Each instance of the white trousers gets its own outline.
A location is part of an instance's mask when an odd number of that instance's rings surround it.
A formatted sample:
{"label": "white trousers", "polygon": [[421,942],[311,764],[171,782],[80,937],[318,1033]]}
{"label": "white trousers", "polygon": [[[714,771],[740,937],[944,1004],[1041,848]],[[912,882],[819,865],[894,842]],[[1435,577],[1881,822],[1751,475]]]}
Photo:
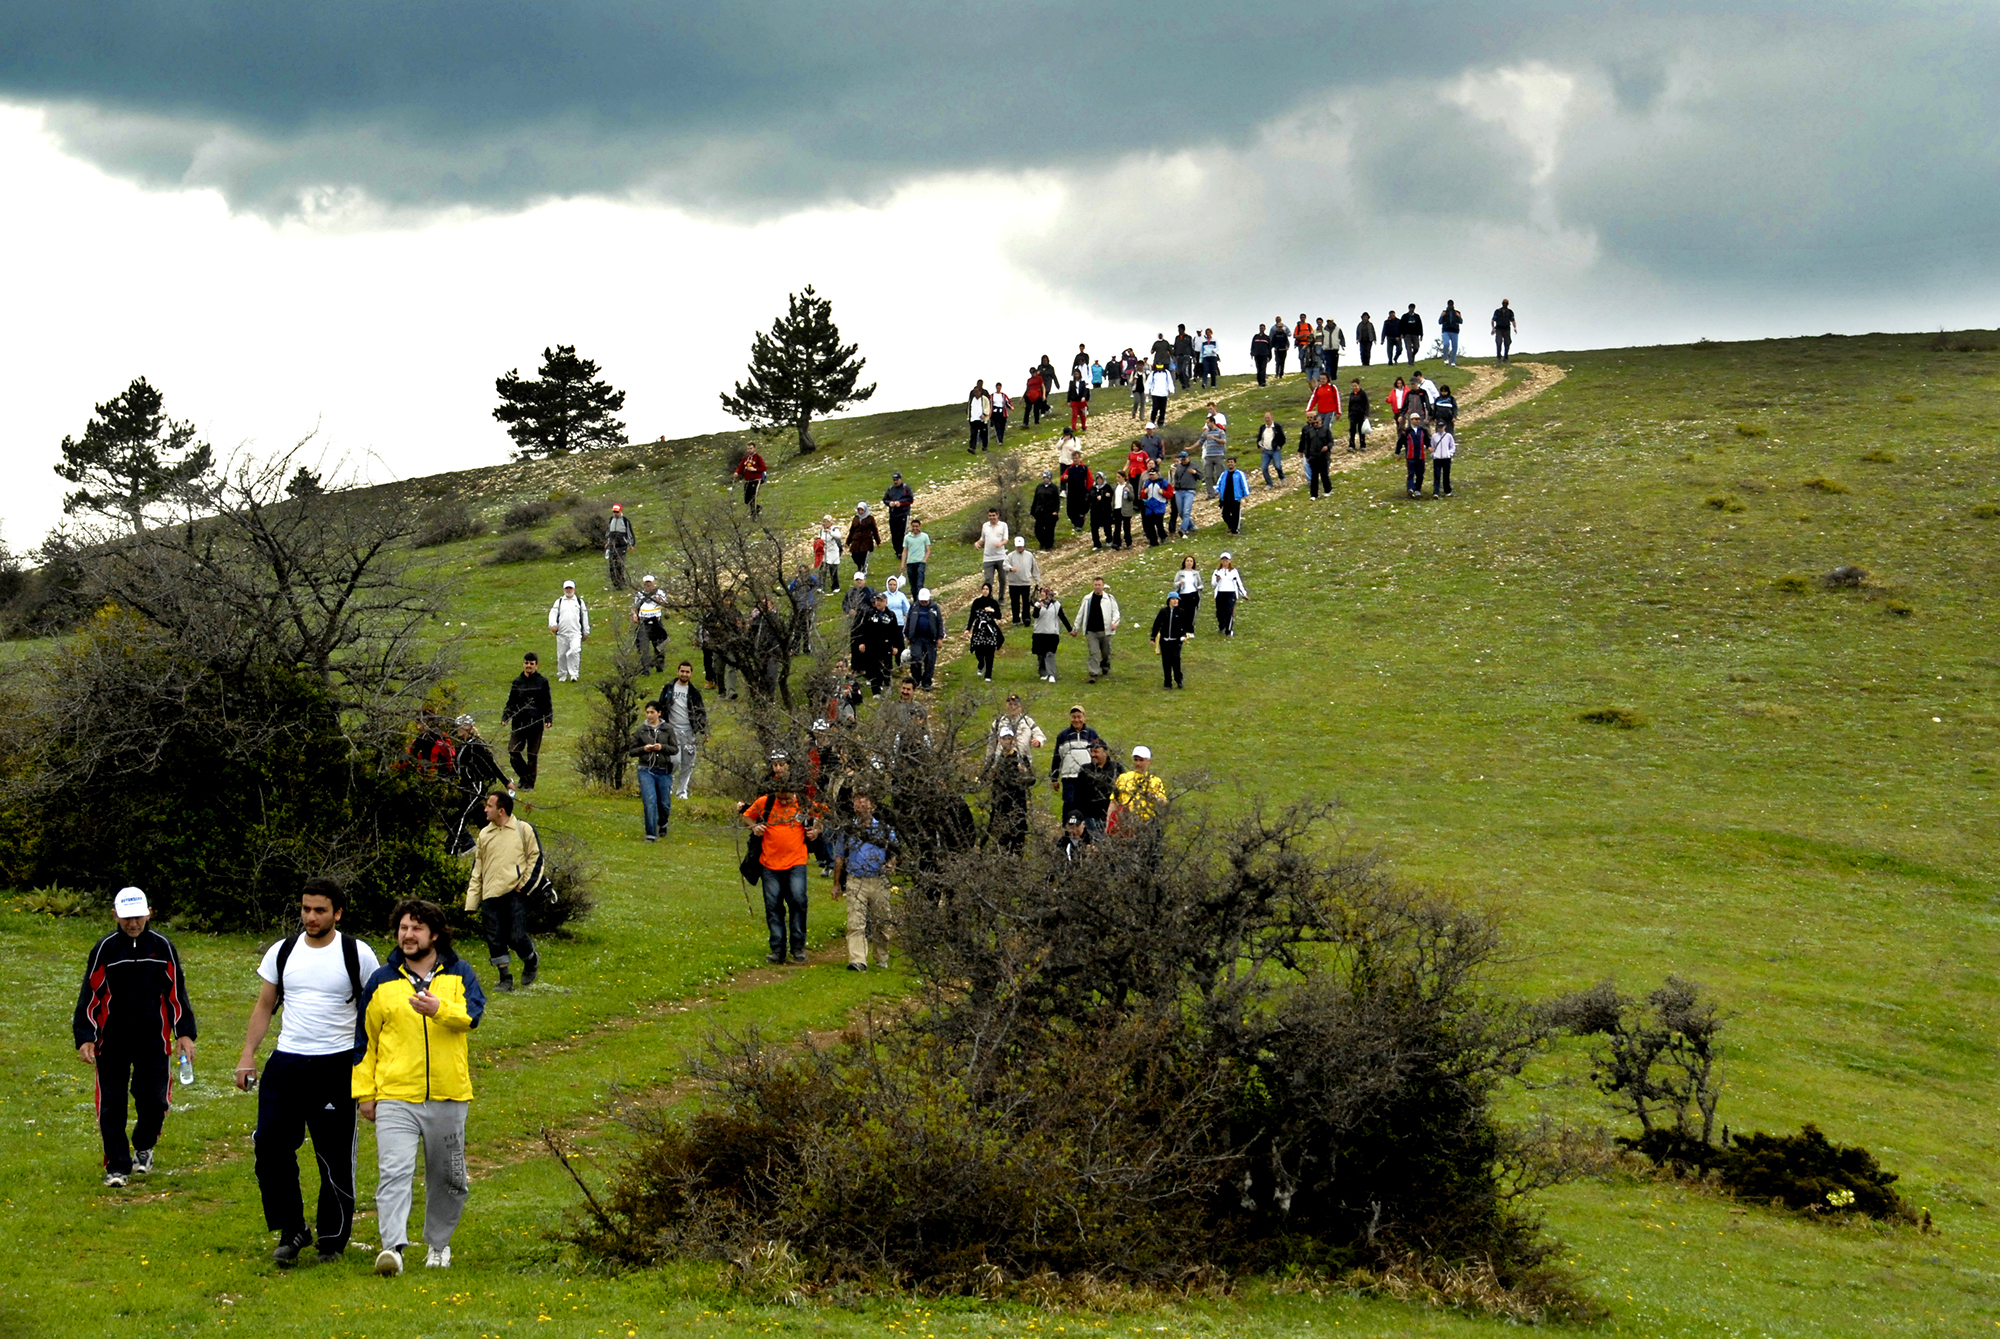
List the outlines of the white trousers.
{"label": "white trousers", "polygon": [[580,677],[580,664],[582,637],[580,631],[557,631],[557,680],[579,681]]}

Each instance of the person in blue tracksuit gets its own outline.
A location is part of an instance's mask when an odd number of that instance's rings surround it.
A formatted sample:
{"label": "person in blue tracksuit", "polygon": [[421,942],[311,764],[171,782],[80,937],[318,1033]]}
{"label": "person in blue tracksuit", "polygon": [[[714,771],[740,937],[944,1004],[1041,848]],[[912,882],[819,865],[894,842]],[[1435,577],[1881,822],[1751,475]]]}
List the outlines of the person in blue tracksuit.
{"label": "person in blue tracksuit", "polygon": [[1240,515],[1242,504],[1248,493],[1247,478],[1238,466],[1237,457],[1231,456],[1226,460],[1224,469],[1216,481],[1214,491],[1217,498],[1222,516],[1232,534],[1240,534]]}

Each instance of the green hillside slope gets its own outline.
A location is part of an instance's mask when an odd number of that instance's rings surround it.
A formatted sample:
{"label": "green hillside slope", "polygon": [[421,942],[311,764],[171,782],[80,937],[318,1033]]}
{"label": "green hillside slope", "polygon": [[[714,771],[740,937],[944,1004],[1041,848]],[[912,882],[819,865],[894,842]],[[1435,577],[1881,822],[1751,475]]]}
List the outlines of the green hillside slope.
{"label": "green hillside slope", "polygon": [[[1875,1150],[1941,1230],[1830,1228],[1667,1184],[1612,1175],[1545,1192],[1540,1203],[1622,1335],[1965,1334],[2000,1323],[2000,1216],[1991,1205],[2000,1141],[1992,1084],[2000,1032],[1999,659],[1991,624],[2000,525],[1999,350],[1927,334],[1535,355],[1567,376],[1463,430],[1452,501],[1407,501],[1395,461],[1339,458],[1332,498],[1261,497],[1233,538],[1206,511],[1191,543],[1062,560],[1068,598],[1100,570],[1126,608],[1111,679],[1085,686],[1080,641],[1064,646],[1059,685],[1038,683],[1023,634],[1011,635],[989,689],[962,659],[940,672],[940,692],[1024,693],[1050,731],[1072,700],[1122,749],[1147,743],[1167,775],[1207,770],[1216,803],[1338,795],[1359,845],[1499,911],[1518,955],[1509,984],[1535,995],[1614,976],[1632,990],[1674,971],[1709,985],[1729,1013],[1723,1117],[1733,1129],[1821,1127]],[[706,1024],[829,1027],[900,978],[839,972],[835,955],[798,974],[762,974],[762,917],[742,899],[727,803],[702,783],[660,847],[640,842],[636,800],[582,790],[567,761],[590,691],[561,684],[533,817],[585,836],[602,869],[600,917],[545,955],[545,987],[500,1001],[476,1037],[475,1191],[449,1287],[419,1277],[377,1287],[360,1260],[283,1279],[270,1269],[248,1162],[253,1103],[220,1087],[253,994],[249,940],[188,936],[184,945],[204,1024],[204,1080],[169,1123],[160,1176],[125,1197],[96,1189],[87,1078],[61,1027],[94,925],[0,912],[0,939],[17,980],[0,1013],[17,1046],[0,1138],[14,1211],[0,1237],[21,1268],[0,1305],[0,1332],[155,1334],[171,1323],[323,1333],[432,1333],[1052,1333],[1056,1327],[1176,1334],[1467,1334],[1499,1323],[1307,1290],[1078,1319],[995,1306],[764,1309],[719,1291],[708,1268],[611,1280],[570,1273],[545,1239],[573,1195],[535,1141],[545,1123],[604,1153],[621,1138],[600,1113],[613,1091],[670,1090]],[[957,405],[830,424],[818,455],[774,463],[767,503],[799,523],[879,497],[894,467],[933,499],[941,538],[979,498]],[[727,487],[728,435],[384,486],[413,506],[462,495],[495,527],[509,505],[564,489],[626,504],[641,530],[634,576],[657,552],[647,520],[667,498]],[[493,532],[429,552],[462,580],[448,633],[463,637],[463,697],[492,728],[521,649],[552,651],[543,616],[568,575],[603,614],[614,610],[595,554],[489,566]],[[1233,640],[1217,637],[1206,600],[1183,693],[1163,694],[1142,638],[1181,552],[1210,568],[1227,547],[1251,589]],[[1259,387],[1224,384],[1235,439],[1268,406],[1297,434],[1303,383]],[[1091,459],[1113,465],[1127,401],[1105,393]],[[1611,1118],[1575,1081],[1533,1099],[1579,1121]],[[931,572],[940,587],[977,567],[973,551],[941,542]],[[1047,430],[1008,437],[1039,472],[1051,455]],[[839,912],[814,879],[813,933],[831,935]],[[1564,1053],[1540,1077],[1580,1079],[1578,1056]],[[1858,586],[1822,580],[1843,564],[1867,569]],[[1634,728],[1583,719],[1611,708]]]}

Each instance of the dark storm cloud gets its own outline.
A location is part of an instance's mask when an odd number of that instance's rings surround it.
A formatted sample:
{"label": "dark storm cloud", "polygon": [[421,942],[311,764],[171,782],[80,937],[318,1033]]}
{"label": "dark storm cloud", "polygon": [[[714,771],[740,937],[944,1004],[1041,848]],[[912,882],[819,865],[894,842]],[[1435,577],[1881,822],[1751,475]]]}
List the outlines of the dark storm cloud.
{"label": "dark storm cloud", "polygon": [[[1587,237],[1608,256],[1653,274],[1784,282],[1966,260],[1990,244],[1996,216],[1996,10],[1978,7],[1589,4],[1568,0],[1456,6],[1357,1],[1331,6],[1234,6],[1164,0],[1141,6],[964,3],[691,5],[602,0],[381,0],[292,6],[242,0],[118,0],[92,5],[13,5],[0,18],[0,97],[40,106],[68,150],[149,185],[214,187],[236,207],[277,216],[356,196],[393,207],[516,207],[553,196],[638,194],[737,217],[771,215],[831,199],[874,200],[915,177],[966,169],[1022,170],[1071,184],[1055,268],[1081,287],[1124,281],[1144,239],[1172,235],[1145,163],[1192,160],[1213,255],[1237,255],[1255,237],[1331,228],[1357,239],[1400,219],[1411,234],[1447,243],[1452,229],[1530,225],[1553,237]],[[1567,110],[1554,134],[1492,74],[1526,69],[1567,80]]]}

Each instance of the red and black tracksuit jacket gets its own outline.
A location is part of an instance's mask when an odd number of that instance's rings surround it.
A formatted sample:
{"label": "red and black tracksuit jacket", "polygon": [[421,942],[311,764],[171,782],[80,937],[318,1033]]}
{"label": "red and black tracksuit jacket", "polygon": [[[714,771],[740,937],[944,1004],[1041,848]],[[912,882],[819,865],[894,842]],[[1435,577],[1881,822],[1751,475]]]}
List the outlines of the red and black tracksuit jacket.
{"label": "red and black tracksuit jacket", "polygon": [[78,1048],[86,1043],[135,1054],[171,1054],[176,1037],[196,1038],[196,1023],[178,953],[168,938],[149,928],[135,938],[117,930],[103,937],[90,952],[73,1018],[73,1035]]}

